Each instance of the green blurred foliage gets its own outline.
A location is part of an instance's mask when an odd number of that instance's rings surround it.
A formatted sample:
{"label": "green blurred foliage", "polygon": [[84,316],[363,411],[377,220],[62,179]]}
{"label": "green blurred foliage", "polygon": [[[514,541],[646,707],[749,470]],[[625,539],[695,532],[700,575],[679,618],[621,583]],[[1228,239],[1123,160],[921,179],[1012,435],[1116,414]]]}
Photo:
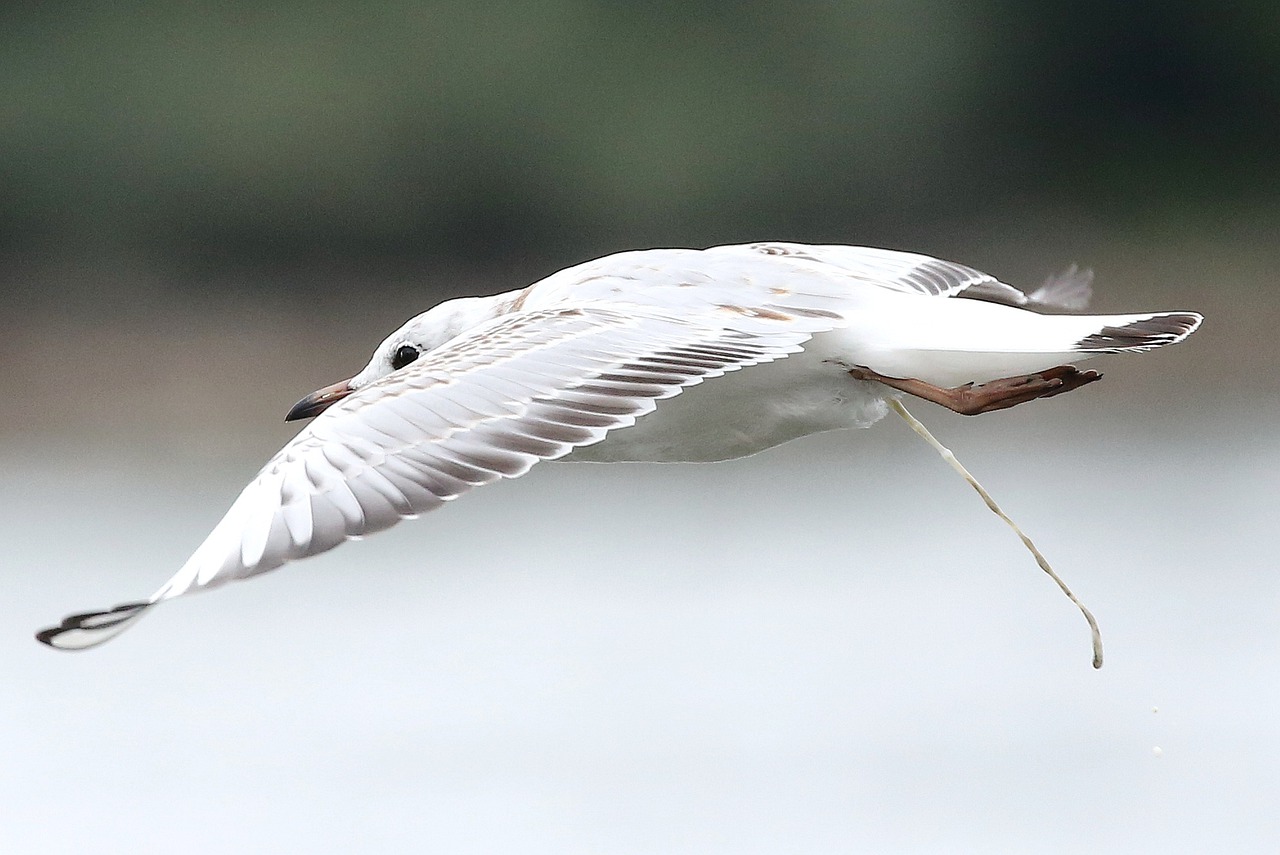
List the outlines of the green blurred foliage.
{"label": "green blurred foliage", "polygon": [[1227,212],[1276,201],[1280,131],[1280,4],[1266,0],[1224,5],[1173,0],[1017,4],[1011,0],[639,3],[611,1],[328,3],[80,2],[10,5],[0,12],[0,252],[11,259],[133,257],[158,265],[202,269],[431,260],[469,266],[573,260],[635,245],[698,245],[760,237],[901,244],[934,229],[1004,211],[1068,205],[1119,220]]}

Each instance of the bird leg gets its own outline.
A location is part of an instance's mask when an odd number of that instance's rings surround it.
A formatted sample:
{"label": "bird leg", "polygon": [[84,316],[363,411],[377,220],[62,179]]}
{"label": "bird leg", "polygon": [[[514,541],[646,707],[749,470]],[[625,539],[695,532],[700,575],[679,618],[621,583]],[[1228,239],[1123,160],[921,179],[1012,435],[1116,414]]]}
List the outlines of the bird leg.
{"label": "bird leg", "polygon": [[978,385],[971,383],[951,388],[940,387],[917,379],[888,377],[864,367],[851,368],[848,373],[856,379],[874,381],[940,405],[964,415],[975,415],[1011,407],[1040,398],[1051,397],[1077,388],[1100,379],[1102,375],[1094,371],[1083,371],[1068,365],[1051,368],[1038,373],[1002,378]]}

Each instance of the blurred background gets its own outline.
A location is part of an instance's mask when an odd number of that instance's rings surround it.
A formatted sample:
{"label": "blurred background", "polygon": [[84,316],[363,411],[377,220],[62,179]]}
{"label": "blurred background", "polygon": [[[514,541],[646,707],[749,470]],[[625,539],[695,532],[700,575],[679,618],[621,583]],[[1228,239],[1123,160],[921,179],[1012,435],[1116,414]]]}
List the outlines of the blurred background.
{"label": "blurred background", "polygon": [[[5,518],[0,710],[0,846],[7,852],[422,851],[481,852],[1274,851],[1280,843],[1275,560],[1280,291],[1280,8],[1273,2],[954,2],[649,3],[548,0],[520,3],[11,4],[0,11],[0,503]],[[919,251],[966,263],[1027,287],[1076,262],[1097,272],[1095,310],[1197,309],[1209,320],[1185,346],[1103,365],[1108,381],[1063,398],[973,420],[914,407],[1036,539],[1101,620],[1111,660],[1094,674],[1080,619],[968,489],[901,425],[798,442],[749,460],[708,467],[552,465],[474,495],[437,515],[249,584],[173,605],[103,650],[63,657],[35,645],[30,632],[66,613],[144,596],[181,564],[259,465],[295,431],[280,418],[301,395],[354,373],[384,334],[444,297],[517,289],[564,266],[623,249],[760,240],[866,244]]]}

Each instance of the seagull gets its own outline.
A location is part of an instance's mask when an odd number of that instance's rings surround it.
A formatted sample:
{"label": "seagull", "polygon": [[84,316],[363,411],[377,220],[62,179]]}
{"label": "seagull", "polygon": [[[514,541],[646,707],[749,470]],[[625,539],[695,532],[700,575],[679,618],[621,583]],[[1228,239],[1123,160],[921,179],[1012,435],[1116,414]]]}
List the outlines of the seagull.
{"label": "seagull", "polygon": [[36,634],[39,641],[61,650],[93,647],[117,635],[160,602],[266,572],[430,511],[483,484],[519,476],[541,460],[634,461],[714,461],[743,457],[803,436],[832,430],[870,427],[903,395],[916,396],[970,416],[1072,391],[1101,377],[1067,364],[1100,354],[1145,351],[1182,341],[1201,324],[1202,315],[1186,311],[1112,315],[1065,314],[1088,301],[1091,274],[1074,269],[1028,294],[974,268],[923,255],[869,247],[763,242],[706,248],[624,251],[565,269],[524,288],[491,296],[451,299],[411,319],[377,346],[369,363],[355,376],[307,395],[290,410],[285,420],[313,419],[263,467],[181,569],[148,599],[75,615]]}

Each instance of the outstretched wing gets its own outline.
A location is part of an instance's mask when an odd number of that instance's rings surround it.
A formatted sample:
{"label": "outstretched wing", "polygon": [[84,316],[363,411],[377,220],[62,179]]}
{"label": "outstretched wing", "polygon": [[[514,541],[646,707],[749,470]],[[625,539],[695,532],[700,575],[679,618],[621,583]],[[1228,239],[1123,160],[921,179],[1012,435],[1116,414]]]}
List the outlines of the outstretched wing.
{"label": "outstretched wing", "polygon": [[931,297],[957,297],[1026,308],[1079,309],[1087,302],[1092,274],[1072,267],[1030,295],[974,268],[924,255],[870,247],[766,242],[712,247],[705,250],[665,249],[624,252],[589,261],[560,271],[512,295],[511,306],[522,310],[566,304],[617,305],[620,301],[653,307],[681,307],[693,313],[724,305],[750,305],[767,310],[776,307],[786,312],[857,313],[859,305],[881,305],[886,293]]}
{"label": "outstretched wing", "polygon": [[880,248],[837,245],[810,245],[770,242],[740,246],[720,247],[709,251],[744,252],[784,257],[801,263],[810,262],[834,272],[894,291],[939,297],[961,297],[1019,307],[1075,310],[1084,309],[1091,295],[1092,271],[1079,269],[1075,264],[1062,273],[1052,276],[1037,290],[1028,294],[988,274],[964,265],[924,255]]}
{"label": "outstretched wing", "polygon": [[686,387],[740,368],[775,360],[797,351],[812,334],[840,322],[834,314],[722,307],[723,322],[705,315],[685,319],[633,307],[626,311],[595,307],[533,311],[501,317],[424,355],[410,366],[361,389],[320,415],[269,461],[180,571],[147,601],[69,617],[60,626],[41,632],[37,638],[55,647],[75,649],[93,646],[116,635],[156,602],[267,571],[436,508],[476,486],[524,474],[537,461],[561,457],[575,448],[601,441],[609,430],[628,425]]}
{"label": "outstretched wing", "polygon": [[965,295],[1020,305],[1027,303],[1026,295],[992,276],[967,266],[919,254],[878,248],[837,245],[810,245],[771,242],[716,249],[746,251],[773,256],[781,256],[796,262],[813,262],[845,275],[880,287],[902,292],[941,297]]}

